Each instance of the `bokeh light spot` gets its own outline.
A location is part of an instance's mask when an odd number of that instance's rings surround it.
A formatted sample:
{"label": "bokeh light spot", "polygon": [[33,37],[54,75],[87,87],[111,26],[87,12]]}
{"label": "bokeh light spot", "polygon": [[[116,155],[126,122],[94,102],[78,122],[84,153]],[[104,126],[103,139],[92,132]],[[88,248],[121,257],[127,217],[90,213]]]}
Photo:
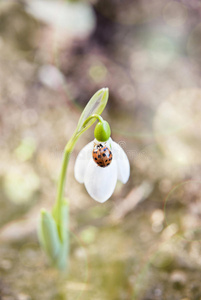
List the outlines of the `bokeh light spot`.
{"label": "bokeh light spot", "polygon": [[180,3],[175,1],[170,1],[165,7],[163,13],[163,17],[165,22],[169,25],[173,27],[180,28],[187,22],[188,18],[188,11],[187,7]]}
{"label": "bokeh light spot", "polygon": [[35,193],[39,188],[40,185],[40,181],[38,175],[31,169],[27,166],[15,167],[14,166],[8,170],[4,178],[4,189],[7,196],[10,200],[16,204],[22,204],[27,202],[31,200]]}
{"label": "bokeh light spot", "polygon": [[17,158],[21,161],[25,161],[31,159],[35,151],[36,147],[36,143],[34,139],[32,138],[24,138],[19,145],[15,150],[15,154]]}
{"label": "bokeh light spot", "polygon": [[201,89],[186,89],[174,93],[163,102],[159,106],[154,119],[154,133],[156,141],[167,158],[173,162],[182,165],[188,165],[200,163],[201,159],[200,153],[201,145],[201,138],[199,129],[201,117]]}
{"label": "bokeh light spot", "polygon": [[99,63],[95,63],[90,67],[89,71],[89,75],[92,80],[97,83],[101,82],[106,78],[107,74],[107,69],[102,63],[98,62]]}

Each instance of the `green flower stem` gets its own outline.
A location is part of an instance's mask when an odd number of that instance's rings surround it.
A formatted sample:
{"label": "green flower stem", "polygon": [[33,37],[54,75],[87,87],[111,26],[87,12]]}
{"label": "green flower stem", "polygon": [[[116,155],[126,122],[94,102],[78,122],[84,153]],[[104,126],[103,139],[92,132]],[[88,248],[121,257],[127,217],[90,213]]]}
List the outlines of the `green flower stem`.
{"label": "green flower stem", "polygon": [[77,133],[75,133],[66,145],[64,152],[62,166],[60,175],[58,183],[57,194],[56,202],[54,207],[53,210],[53,214],[59,230],[59,235],[61,239],[61,223],[62,217],[61,219],[63,200],[65,198],[63,198],[65,182],[67,169],[70,157],[71,154],[79,137],[80,136],[75,134]]}
{"label": "green flower stem", "polygon": [[99,122],[103,123],[104,122],[103,118],[99,115],[98,114],[94,114],[92,115],[86,119],[86,120],[83,124],[83,128],[87,122],[92,119],[95,118],[99,120]]}

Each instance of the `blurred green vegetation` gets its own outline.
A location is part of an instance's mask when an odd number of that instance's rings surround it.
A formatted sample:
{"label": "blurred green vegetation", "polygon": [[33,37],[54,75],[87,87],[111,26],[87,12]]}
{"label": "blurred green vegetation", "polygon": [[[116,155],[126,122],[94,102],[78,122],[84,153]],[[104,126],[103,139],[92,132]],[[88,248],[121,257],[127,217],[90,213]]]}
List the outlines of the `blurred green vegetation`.
{"label": "blurred green vegetation", "polygon": [[[200,274],[201,269],[200,218],[201,213],[200,190],[200,152],[201,148],[200,123],[201,118],[200,43],[200,17],[201,7],[198,1],[187,1],[131,0],[119,1],[107,0],[85,1],[73,3],[52,0],[6,1],[1,0],[0,5],[0,205],[0,296],[3,300],[68,299],[118,300],[201,299]],[[81,147],[93,138],[93,129],[85,134],[76,148],[69,167],[66,191],[70,199],[71,261],[69,277],[59,276],[57,272],[51,269],[39,247],[36,235],[39,210],[43,207],[49,209],[54,202],[63,149],[75,128],[82,108],[94,92],[105,85],[110,88],[110,98],[104,117],[111,125],[113,139],[121,144],[128,156],[131,164],[131,178],[126,186],[119,183],[112,198],[102,205],[95,203],[88,195],[83,187],[77,184],[73,176],[74,160]]]}

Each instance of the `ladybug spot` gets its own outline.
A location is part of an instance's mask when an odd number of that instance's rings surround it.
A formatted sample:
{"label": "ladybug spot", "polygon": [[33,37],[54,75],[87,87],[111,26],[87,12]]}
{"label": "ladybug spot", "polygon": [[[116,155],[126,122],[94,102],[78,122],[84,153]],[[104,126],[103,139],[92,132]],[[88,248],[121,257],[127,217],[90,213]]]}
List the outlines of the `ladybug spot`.
{"label": "ladybug spot", "polygon": [[107,156],[105,155],[107,154],[103,153],[103,157]]}
{"label": "ladybug spot", "polygon": [[106,163],[108,160],[105,160]]}
{"label": "ladybug spot", "polygon": [[101,155],[98,155],[98,158],[101,158]]}
{"label": "ladybug spot", "polygon": [[108,149],[106,148],[102,149],[105,151]]}
{"label": "ladybug spot", "polygon": [[108,166],[110,163],[107,164],[107,165]]}
{"label": "ladybug spot", "polygon": [[97,160],[97,158],[94,159]]}

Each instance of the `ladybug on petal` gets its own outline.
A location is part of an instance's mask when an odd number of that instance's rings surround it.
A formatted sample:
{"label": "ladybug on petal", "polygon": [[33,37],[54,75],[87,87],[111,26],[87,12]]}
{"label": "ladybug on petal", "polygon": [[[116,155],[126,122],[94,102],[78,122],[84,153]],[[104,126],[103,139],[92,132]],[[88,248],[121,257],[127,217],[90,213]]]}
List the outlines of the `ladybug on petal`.
{"label": "ladybug on petal", "polygon": [[100,143],[101,144],[94,144],[94,147],[92,152],[92,156],[94,161],[98,166],[102,167],[106,167],[110,165],[112,161],[112,153],[109,148]]}

